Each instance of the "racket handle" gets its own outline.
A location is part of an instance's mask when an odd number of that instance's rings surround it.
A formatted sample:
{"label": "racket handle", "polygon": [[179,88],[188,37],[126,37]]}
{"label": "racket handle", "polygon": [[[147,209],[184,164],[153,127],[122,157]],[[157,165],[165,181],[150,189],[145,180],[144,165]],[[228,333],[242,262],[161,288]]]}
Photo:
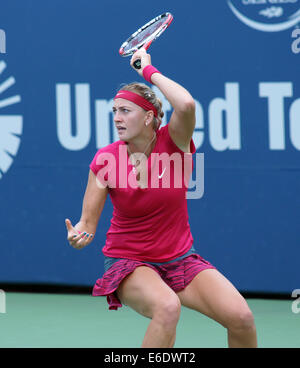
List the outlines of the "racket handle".
{"label": "racket handle", "polygon": [[134,68],[137,69],[141,69],[141,59],[137,59],[133,64]]}

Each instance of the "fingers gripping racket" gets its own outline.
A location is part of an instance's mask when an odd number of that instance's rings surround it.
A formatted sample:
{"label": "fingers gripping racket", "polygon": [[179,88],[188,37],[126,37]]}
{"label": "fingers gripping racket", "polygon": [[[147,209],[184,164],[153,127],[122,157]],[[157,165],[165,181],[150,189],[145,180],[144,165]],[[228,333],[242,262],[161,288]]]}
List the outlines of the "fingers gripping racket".
{"label": "fingers gripping racket", "polygon": [[[150,46],[152,42],[156,39],[168,28],[172,21],[173,17],[171,13],[166,12],[153,19],[140,28],[129,37],[121,46],[119,50],[119,54],[124,57],[133,55],[137,50],[143,47],[147,50]],[[141,69],[141,59],[137,59],[133,64],[136,69]]]}

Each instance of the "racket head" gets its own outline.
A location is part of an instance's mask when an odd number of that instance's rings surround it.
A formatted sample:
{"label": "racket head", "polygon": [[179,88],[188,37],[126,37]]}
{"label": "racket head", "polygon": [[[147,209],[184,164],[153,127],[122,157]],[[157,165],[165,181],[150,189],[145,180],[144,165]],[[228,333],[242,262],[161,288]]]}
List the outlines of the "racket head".
{"label": "racket head", "polygon": [[137,50],[143,47],[147,50],[153,41],[157,38],[167,29],[173,20],[173,16],[170,12],[166,12],[154,18],[148,22],[131,35],[121,46],[119,50],[119,54],[124,57],[130,56],[134,54]]}

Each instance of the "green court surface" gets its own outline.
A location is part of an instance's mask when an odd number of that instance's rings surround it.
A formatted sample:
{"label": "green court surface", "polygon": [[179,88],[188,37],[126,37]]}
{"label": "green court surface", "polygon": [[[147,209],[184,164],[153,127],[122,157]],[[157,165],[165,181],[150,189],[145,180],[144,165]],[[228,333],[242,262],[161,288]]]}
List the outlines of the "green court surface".
{"label": "green court surface", "polygon": [[[14,292],[6,292],[6,313],[0,313],[0,348],[125,348],[136,348],[140,346],[149,321],[125,306],[116,311],[108,311],[105,297],[93,297],[87,294],[57,294]],[[256,323],[259,347],[268,348],[300,348],[300,313],[292,313],[292,300],[256,299],[251,297],[247,301],[254,315]],[[225,329],[214,321],[196,312],[183,307],[177,330],[177,337],[175,348],[223,348],[227,346]]]}

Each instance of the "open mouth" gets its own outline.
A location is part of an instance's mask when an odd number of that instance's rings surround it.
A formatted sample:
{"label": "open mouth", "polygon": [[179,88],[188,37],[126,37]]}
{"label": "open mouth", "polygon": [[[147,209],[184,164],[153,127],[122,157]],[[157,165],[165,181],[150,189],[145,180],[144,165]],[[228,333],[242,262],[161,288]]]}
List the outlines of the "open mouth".
{"label": "open mouth", "polygon": [[127,128],[123,127],[117,126],[119,127],[116,127],[118,132],[121,132],[127,130],[125,129]]}

